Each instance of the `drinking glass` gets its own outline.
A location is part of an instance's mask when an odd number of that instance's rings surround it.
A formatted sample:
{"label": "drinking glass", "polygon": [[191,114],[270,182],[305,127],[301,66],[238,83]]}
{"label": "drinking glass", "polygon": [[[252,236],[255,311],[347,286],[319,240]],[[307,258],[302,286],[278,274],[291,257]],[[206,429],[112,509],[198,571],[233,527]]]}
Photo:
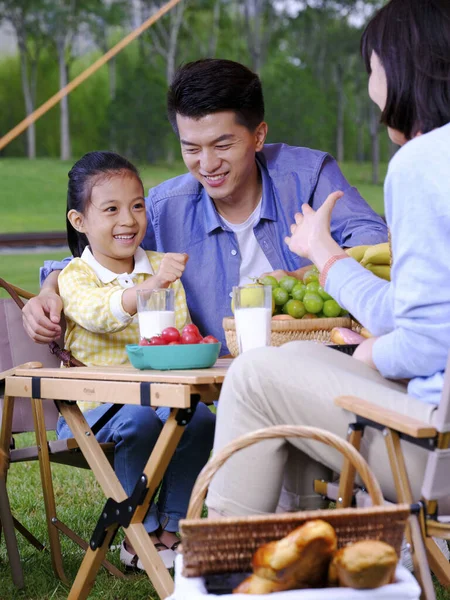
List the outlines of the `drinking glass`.
{"label": "drinking glass", "polygon": [[270,345],[272,306],[272,286],[256,286],[237,287],[233,287],[234,312],[237,338],[240,353],[244,352],[251,349]]}
{"label": "drinking glass", "polygon": [[175,327],[174,290],[170,288],[165,289],[143,290],[137,290],[137,308],[139,325],[140,337],[148,339],[159,334],[167,327]]}

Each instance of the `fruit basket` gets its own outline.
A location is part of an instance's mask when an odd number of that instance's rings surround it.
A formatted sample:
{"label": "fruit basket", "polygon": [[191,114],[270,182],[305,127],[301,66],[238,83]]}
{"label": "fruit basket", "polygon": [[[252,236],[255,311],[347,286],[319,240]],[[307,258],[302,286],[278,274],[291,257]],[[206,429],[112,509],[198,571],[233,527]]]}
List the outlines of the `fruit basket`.
{"label": "fruit basket", "polygon": [[[357,324],[349,317],[338,317],[334,318],[296,319],[276,320],[272,319],[271,324],[271,346],[280,346],[291,341],[310,340],[326,343],[330,341],[331,330],[335,327],[340,327],[358,330]],[[228,348],[232,356],[235,357],[239,354],[238,342],[236,334],[235,319],[232,317],[227,317],[223,319],[223,327]]]}
{"label": "fruit basket", "polygon": [[[380,487],[367,463],[355,448],[338,436],[324,430],[312,427],[282,425],[256,431],[235,439],[225,447],[204,467],[197,480],[193,490],[186,518],[179,523],[182,540],[182,559],[177,566],[183,570],[176,575],[174,599],[179,600],[197,600],[197,596],[183,593],[181,584],[187,589],[186,578],[201,578],[198,596],[208,596],[206,583],[211,576],[251,573],[251,562],[253,554],[262,544],[280,539],[302,524],[313,519],[323,519],[333,526],[337,535],[339,548],[353,542],[365,539],[381,540],[391,545],[399,556],[406,524],[412,509],[407,504],[385,506]],[[333,447],[347,458],[361,478],[371,497],[374,507],[306,511],[294,513],[233,517],[218,519],[200,519],[205,496],[210,482],[216,471],[236,452],[260,441],[282,437],[287,439],[300,438],[315,440]],[[388,599],[401,598],[419,598],[420,590],[414,579],[407,574],[408,583],[411,587],[411,594],[382,594],[382,590],[395,587],[390,585],[374,590],[355,590],[345,589],[345,595],[335,588],[300,590],[272,594],[270,598],[301,598],[319,600],[356,597]],[[233,597],[240,598],[245,596],[238,595]]]}

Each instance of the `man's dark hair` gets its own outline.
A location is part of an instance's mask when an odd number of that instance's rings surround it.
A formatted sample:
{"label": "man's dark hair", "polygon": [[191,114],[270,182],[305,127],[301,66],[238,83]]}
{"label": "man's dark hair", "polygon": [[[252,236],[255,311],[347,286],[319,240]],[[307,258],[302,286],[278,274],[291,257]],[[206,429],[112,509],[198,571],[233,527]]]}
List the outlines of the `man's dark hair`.
{"label": "man's dark hair", "polygon": [[264,119],[264,101],[261,83],[258,75],[243,65],[233,61],[221,59],[204,59],[188,63],[178,69],[168,91],[167,102],[169,120],[176,134],[179,135],[175,115],[198,119],[210,114],[222,111],[231,111],[235,112],[237,122],[253,132]]}
{"label": "man's dark hair", "polygon": [[95,185],[110,177],[120,174],[135,176],[142,185],[138,170],[125,158],[113,152],[105,151],[93,151],[86,154],[76,162],[68,174],[69,179],[67,197],[66,225],[68,244],[73,256],[80,257],[89,243],[86,234],[77,231],[72,225],[67,216],[72,209],[84,214],[90,201],[92,189]]}
{"label": "man's dark hair", "polygon": [[377,54],[386,73],[387,81],[387,102],[381,116],[381,122],[393,129],[400,131],[409,140],[419,132],[425,133],[444,125],[450,121],[450,0],[392,0],[371,19],[364,32],[361,41],[361,51],[368,73],[371,74],[370,61],[373,50]]}

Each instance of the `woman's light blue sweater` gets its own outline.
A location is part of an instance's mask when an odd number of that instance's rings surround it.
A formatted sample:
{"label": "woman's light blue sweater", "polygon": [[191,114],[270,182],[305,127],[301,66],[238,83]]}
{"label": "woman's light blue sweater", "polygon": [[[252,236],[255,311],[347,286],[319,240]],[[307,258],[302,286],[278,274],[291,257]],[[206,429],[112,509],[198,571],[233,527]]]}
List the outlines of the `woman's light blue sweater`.
{"label": "woman's light blue sweater", "polygon": [[404,145],[391,160],[385,184],[385,212],[392,239],[393,266],[391,283],[379,279],[352,259],[337,261],[328,272],[325,290],[330,294],[376,336],[381,336],[374,344],[372,357],[383,377],[394,379],[410,379],[407,393],[428,403],[439,404],[445,369],[450,347],[450,123],[429,133],[415,138]]}

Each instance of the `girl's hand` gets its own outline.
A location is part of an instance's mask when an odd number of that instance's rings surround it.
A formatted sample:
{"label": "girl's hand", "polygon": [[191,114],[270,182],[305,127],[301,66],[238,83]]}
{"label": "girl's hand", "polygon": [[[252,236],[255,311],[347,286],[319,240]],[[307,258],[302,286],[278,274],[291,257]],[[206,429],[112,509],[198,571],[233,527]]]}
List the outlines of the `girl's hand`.
{"label": "girl's hand", "polygon": [[285,242],[291,251],[298,255],[309,259],[321,270],[329,258],[334,255],[345,253],[333,239],[330,232],[331,213],[337,200],[345,194],[341,191],[331,193],[319,209],[315,212],[306,202],[302,207],[303,214],[298,212],[295,216],[295,223],[291,227],[291,236],[285,237]]}
{"label": "girl's hand", "polygon": [[153,279],[153,283],[157,285],[160,288],[165,288],[180,278],[184,272],[185,266],[189,257],[184,253],[166,253],[162,260],[157,274],[149,280]]}
{"label": "girl's hand", "polygon": [[362,362],[374,369],[377,369],[373,360],[373,346],[375,342],[378,338],[373,337],[366,340],[360,344],[358,346],[353,354],[353,358]]}

